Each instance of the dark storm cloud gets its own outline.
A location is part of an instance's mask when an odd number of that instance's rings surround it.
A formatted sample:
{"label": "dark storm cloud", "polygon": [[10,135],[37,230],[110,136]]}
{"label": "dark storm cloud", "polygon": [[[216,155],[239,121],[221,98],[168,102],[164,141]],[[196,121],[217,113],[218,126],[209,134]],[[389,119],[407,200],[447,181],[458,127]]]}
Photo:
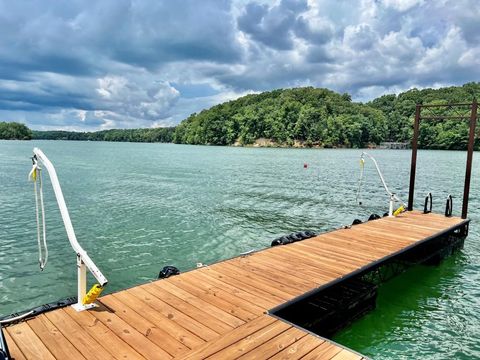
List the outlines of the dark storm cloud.
{"label": "dark storm cloud", "polygon": [[101,128],[171,125],[204,108],[255,91],[306,85],[326,87],[343,92],[350,92],[356,100],[368,100],[385,92],[400,91],[413,87],[440,86],[480,80],[480,9],[473,0],[446,0],[439,2],[419,0],[280,0],[274,1],[254,0],[156,1],[108,0],[97,2],[74,0],[63,2],[52,1],[0,1],[0,119],[24,121],[36,128],[94,129]]}

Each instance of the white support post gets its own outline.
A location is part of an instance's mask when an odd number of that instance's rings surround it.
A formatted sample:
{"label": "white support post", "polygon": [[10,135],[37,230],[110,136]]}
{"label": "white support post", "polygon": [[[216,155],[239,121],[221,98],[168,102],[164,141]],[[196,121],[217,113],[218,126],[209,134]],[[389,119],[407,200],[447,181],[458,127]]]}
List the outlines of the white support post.
{"label": "white support post", "polygon": [[393,217],[394,205],[394,203],[395,199],[393,194],[391,194],[390,197],[389,207],[389,211],[388,215],[389,217]]}
{"label": "white support post", "polygon": [[94,303],[88,304],[83,304],[83,299],[86,295],[87,283],[87,268],[78,254],[77,256],[77,278],[78,276],[77,283],[77,303],[71,306],[77,311],[81,311],[92,308],[98,306]]}
{"label": "white support post", "polygon": [[86,267],[79,257],[78,257],[76,261],[80,263],[77,265],[78,269],[78,303],[80,303],[83,298],[86,294],[86,285],[87,287],[86,280]]}

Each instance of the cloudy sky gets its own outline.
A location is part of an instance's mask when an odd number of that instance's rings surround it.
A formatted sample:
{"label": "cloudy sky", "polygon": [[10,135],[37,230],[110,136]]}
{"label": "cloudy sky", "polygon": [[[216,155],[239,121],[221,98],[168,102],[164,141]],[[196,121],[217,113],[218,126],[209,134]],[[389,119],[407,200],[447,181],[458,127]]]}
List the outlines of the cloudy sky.
{"label": "cloudy sky", "polygon": [[174,125],[190,114],[218,103],[250,93],[273,89],[300,86],[326,87],[341,92],[349,92],[356,101],[366,101],[382,94],[402,91],[414,87],[436,87],[480,80],[480,7],[477,0],[283,0],[278,1],[244,0],[102,0],[96,1],[62,0],[0,0],[0,121],[21,121],[35,129],[93,130],[111,128],[149,127]]}

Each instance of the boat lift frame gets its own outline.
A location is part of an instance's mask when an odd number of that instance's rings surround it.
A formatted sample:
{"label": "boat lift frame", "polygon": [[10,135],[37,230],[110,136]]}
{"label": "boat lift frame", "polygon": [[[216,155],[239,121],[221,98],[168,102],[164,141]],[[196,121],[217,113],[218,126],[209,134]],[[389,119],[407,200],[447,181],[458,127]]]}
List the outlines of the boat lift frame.
{"label": "boat lift frame", "polygon": [[[472,164],[477,118],[478,103],[475,99],[472,103],[433,104],[417,104],[415,113],[414,130],[412,145],[412,152],[409,191],[408,206],[408,211],[412,211],[413,209],[417,153],[418,148],[419,126],[421,120],[469,120],[469,139],[468,143],[466,168],[461,217],[467,219]],[[443,110],[441,109],[453,110],[457,114],[453,116],[435,113],[436,110]],[[428,112],[425,117],[421,113],[424,108]]]}
{"label": "boat lift frame", "polygon": [[62,217],[69,241],[77,256],[77,272],[78,276],[77,295],[77,303],[71,306],[76,310],[81,311],[97,306],[95,303],[88,304],[84,304],[83,300],[86,294],[87,278],[87,268],[99,283],[103,287],[109,282],[78,242],[69,214],[55,168],[45,154],[38,148],[34,148],[33,151],[34,155],[32,161],[36,162],[40,161],[48,172],[59,208]]}

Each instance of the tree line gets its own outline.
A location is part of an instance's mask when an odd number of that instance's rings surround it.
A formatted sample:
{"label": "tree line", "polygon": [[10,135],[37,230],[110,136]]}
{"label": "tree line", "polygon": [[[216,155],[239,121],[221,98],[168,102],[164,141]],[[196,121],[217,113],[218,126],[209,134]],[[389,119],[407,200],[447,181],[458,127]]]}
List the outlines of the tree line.
{"label": "tree line", "polygon": [[[256,143],[260,139],[269,140],[265,143],[276,146],[361,147],[373,146],[385,141],[411,142],[416,103],[431,104],[439,104],[461,102],[470,102],[480,95],[480,83],[471,82],[464,85],[434,89],[413,89],[399,94],[385,95],[366,103],[352,102],[350,94],[340,94],[327,89],[308,87],[288,89],[280,89],[246,96],[214,106],[209,109],[191,115],[176,127],[147,129],[120,129],[91,132],[45,131],[30,131],[22,124],[8,123],[9,132],[2,132],[0,126],[0,139],[15,133],[17,138],[105,141],[165,142],[208,145],[248,145]],[[429,149],[464,149],[468,140],[468,121],[447,120],[443,121],[422,121],[420,130],[419,147]],[[452,109],[443,108],[443,114],[455,115]],[[24,127],[24,137],[17,134],[19,125]],[[480,145],[477,140],[476,149]]]}
{"label": "tree line", "polygon": [[169,143],[173,141],[173,135],[176,128],[170,127],[166,128],[131,129],[119,129],[105,130],[93,132],[56,131],[33,131],[33,139],[52,140],[68,140],[91,141],[102,141],[125,142],[158,142]]}

